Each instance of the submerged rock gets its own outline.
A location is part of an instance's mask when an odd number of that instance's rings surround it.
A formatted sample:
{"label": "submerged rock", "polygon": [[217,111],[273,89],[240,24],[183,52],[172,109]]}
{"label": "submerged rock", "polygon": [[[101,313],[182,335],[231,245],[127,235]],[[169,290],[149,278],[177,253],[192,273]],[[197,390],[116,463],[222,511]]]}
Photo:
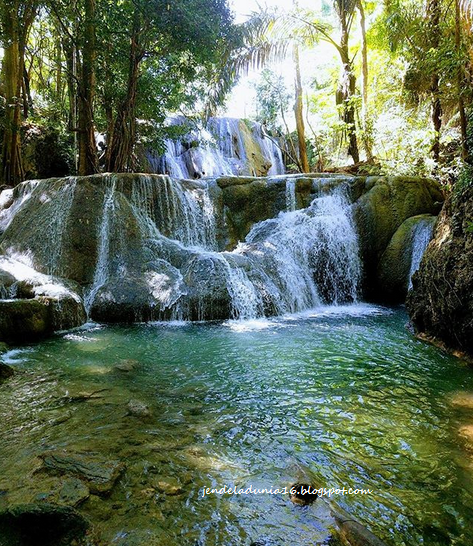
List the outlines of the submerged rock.
{"label": "submerged rock", "polygon": [[137,370],[140,366],[140,364],[137,360],[129,359],[124,359],[114,366],[113,369],[114,371],[123,372],[129,372]]}
{"label": "submerged rock", "polygon": [[170,477],[162,477],[155,479],[152,484],[155,489],[159,492],[169,496],[175,496],[179,495],[183,493],[183,488],[180,482],[176,478]]}
{"label": "submerged rock", "polygon": [[308,505],[313,503],[318,498],[318,494],[315,487],[309,484],[301,483],[297,483],[292,485],[290,489],[290,498],[293,503],[303,505]]}
{"label": "submerged rock", "polygon": [[13,368],[7,365],[0,362],[0,383],[4,380],[5,380],[13,376],[15,372],[14,372]]}
{"label": "submerged rock", "polygon": [[84,483],[84,482],[77,478],[70,478],[65,480],[60,489],[58,495],[58,503],[68,506],[76,507],[86,501],[90,497],[90,492],[88,488]]}
{"label": "submerged rock", "polygon": [[146,418],[151,416],[152,414],[150,409],[145,403],[138,400],[130,400],[127,405],[127,414],[131,416],[142,418]]}
{"label": "submerged rock", "polygon": [[453,194],[448,200],[437,222],[433,238],[424,256],[419,270],[413,277],[413,288],[409,293],[407,300],[407,308],[417,333],[445,346],[450,349],[473,357],[473,185]]}
{"label": "submerged rock", "polygon": [[357,521],[347,513],[338,507],[334,508],[332,506],[332,513],[335,519],[337,526],[335,533],[335,538],[339,540],[343,546],[387,546],[386,543],[381,540],[364,526]]}
{"label": "submerged rock", "polygon": [[70,454],[66,452],[50,452],[40,455],[43,462],[43,470],[48,473],[55,475],[64,475],[75,476],[84,481],[87,485],[91,493],[102,495],[109,495],[116,483],[125,469],[124,465],[117,461],[110,461],[88,454],[76,453]]}
{"label": "submerged rock", "polygon": [[72,508],[59,506],[45,503],[37,504],[16,505],[0,512],[0,545],[5,546],[78,546],[85,543],[85,538],[90,525],[85,518]]}

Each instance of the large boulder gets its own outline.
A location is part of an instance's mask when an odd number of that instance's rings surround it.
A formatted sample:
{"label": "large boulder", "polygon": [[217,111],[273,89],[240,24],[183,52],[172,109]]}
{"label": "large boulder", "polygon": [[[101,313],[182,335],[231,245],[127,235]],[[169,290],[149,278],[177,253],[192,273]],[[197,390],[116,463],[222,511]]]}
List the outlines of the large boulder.
{"label": "large boulder", "polygon": [[219,177],[216,182],[222,190],[223,212],[228,234],[227,248],[233,249],[239,241],[243,241],[255,223],[278,216],[279,212],[287,210],[287,186],[291,180],[294,185],[296,208],[304,208],[310,205],[313,189],[314,177],[308,176],[265,178],[233,177]]}
{"label": "large boulder", "polygon": [[83,303],[78,293],[80,289],[71,282],[62,280],[55,277],[41,274],[25,264],[7,257],[0,257],[0,278],[7,279],[7,299],[0,299],[0,340],[8,342],[24,342],[33,341],[49,335],[56,331],[64,330],[76,327],[85,323],[87,318]]}
{"label": "large boulder", "polygon": [[[396,303],[403,302],[407,295],[411,280],[411,276],[416,266],[417,252],[423,253],[430,238],[437,218],[431,215],[426,214],[411,217],[404,221],[394,234],[381,257],[378,265],[377,284],[376,292],[379,300],[388,303]],[[418,243],[422,248],[415,248]]]}
{"label": "large boulder", "polygon": [[413,277],[413,287],[408,296],[407,307],[416,331],[423,336],[441,343],[454,350],[473,355],[473,196],[473,185],[455,193],[447,201],[435,229],[434,236],[426,251],[419,270]]}
{"label": "large boulder", "polygon": [[441,209],[444,199],[439,183],[433,180],[409,177],[368,177],[365,182],[365,192],[354,205],[355,221],[358,229],[362,262],[364,275],[363,292],[368,299],[383,300],[383,295],[379,293],[379,286],[377,282],[377,273],[381,258],[398,228],[409,218],[423,214],[437,215]]}
{"label": "large boulder", "polygon": [[86,323],[86,314],[82,303],[73,297],[55,298],[42,297],[33,299],[0,300],[0,339],[11,343],[33,341],[46,337],[57,331],[70,329]]}
{"label": "large boulder", "polygon": [[5,546],[79,546],[86,543],[86,535],[91,524],[73,508],[45,503],[39,504],[14,505],[0,512],[0,545]]}

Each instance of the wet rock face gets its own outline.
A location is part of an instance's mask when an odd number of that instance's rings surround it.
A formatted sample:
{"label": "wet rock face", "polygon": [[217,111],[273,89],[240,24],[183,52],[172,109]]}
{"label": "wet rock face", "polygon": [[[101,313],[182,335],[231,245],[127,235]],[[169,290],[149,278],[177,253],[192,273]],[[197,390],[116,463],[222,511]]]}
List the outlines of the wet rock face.
{"label": "wet rock face", "polygon": [[[407,219],[422,214],[428,214],[436,216],[440,211],[444,200],[439,184],[434,180],[406,177],[367,177],[365,183],[365,191],[355,204],[354,209],[355,219],[360,239],[360,248],[364,273],[363,292],[367,298],[376,301],[385,301],[384,295],[385,287],[378,282],[378,271],[382,257],[396,232]],[[399,303],[404,302],[399,289],[394,287],[394,291],[398,291],[397,297],[389,298],[393,302]]]}
{"label": "wet rock face", "polygon": [[413,287],[407,298],[407,307],[416,332],[444,344],[451,349],[473,355],[473,276],[472,272],[473,254],[473,188],[471,187],[449,198],[440,216],[434,232],[434,236],[424,256],[419,270],[413,277]]}
{"label": "wet rock face", "polygon": [[[436,213],[443,195],[434,181],[397,177],[344,177],[315,174],[268,178],[226,176],[207,181],[178,180],[156,175],[124,174],[30,181],[0,197],[0,338],[14,342],[31,340],[82,324],[88,316],[100,322],[134,322],[154,320],[214,320],[295,312],[324,303],[353,301],[355,295],[382,301],[402,302],[405,294],[405,274],[407,259],[399,260],[404,244],[411,244],[404,222],[415,215]],[[363,261],[364,293],[358,292],[359,253]],[[357,231],[361,252],[348,252],[346,242],[358,248]],[[396,275],[390,276],[392,263],[396,268]]]}
{"label": "wet rock face", "polygon": [[405,301],[410,284],[411,275],[419,264],[417,262],[421,257],[430,238],[437,217],[430,215],[419,215],[406,219],[396,231],[391,239],[378,264],[376,292],[379,300],[388,303],[397,303]]}
{"label": "wet rock face", "polygon": [[74,509],[45,503],[37,504],[17,505],[0,512],[0,545],[5,546],[79,546],[85,543],[86,534],[89,528],[89,522]]}
{"label": "wet rock face", "polygon": [[[286,211],[286,179],[264,179],[237,177],[222,177],[216,180],[222,192],[223,211],[228,232],[227,239],[227,248],[233,248],[240,241],[244,240],[255,223],[278,216],[279,211]],[[294,179],[296,202],[297,208],[304,208],[310,205],[314,179],[307,176],[298,176]]]}

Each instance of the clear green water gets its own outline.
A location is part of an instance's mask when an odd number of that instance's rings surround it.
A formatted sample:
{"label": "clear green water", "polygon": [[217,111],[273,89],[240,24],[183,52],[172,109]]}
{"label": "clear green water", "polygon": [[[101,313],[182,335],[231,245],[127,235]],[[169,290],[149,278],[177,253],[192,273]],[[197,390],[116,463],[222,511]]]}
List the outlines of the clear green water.
{"label": "clear green water", "polygon": [[[302,316],[240,323],[208,324],[153,324],[124,327],[87,326],[79,330],[8,354],[3,358],[21,372],[0,387],[0,505],[46,498],[57,483],[34,470],[40,465],[38,455],[50,449],[90,452],[125,462],[128,469],[108,500],[93,496],[78,508],[93,521],[102,544],[147,544],[224,546],[249,544],[254,540],[268,538],[273,545],[324,544],[333,522],[328,508],[331,501],[346,509],[389,544],[470,545],[473,528],[473,452],[459,430],[473,422],[473,372],[460,361],[412,337],[407,328],[405,311],[368,306],[322,309]],[[359,487],[373,489],[370,496],[333,497],[308,507],[294,506],[286,496],[200,497],[202,487],[230,486],[283,487],[301,480],[311,480],[317,487]],[[129,399],[144,401],[153,414],[147,420],[126,414]],[[130,372],[112,371],[121,359],[137,359],[140,368]],[[155,485],[162,478],[180,486],[182,493],[170,496]],[[82,392],[102,391],[94,398],[82,402],[73,397]]]}

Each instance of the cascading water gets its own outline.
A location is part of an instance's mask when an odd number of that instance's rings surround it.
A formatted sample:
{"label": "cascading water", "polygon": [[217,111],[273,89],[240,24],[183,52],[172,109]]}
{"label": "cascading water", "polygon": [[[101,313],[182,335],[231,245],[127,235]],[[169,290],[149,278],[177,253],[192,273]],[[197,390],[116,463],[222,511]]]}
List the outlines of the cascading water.
{"label": "cascading water", "polygon": [[[338,303],[356,300],[360,273],[357,238],[351,215],[351,209],[342,187],[315,199],[307,209],[282,212],[278,217],[255,224],[244,242],[240,242],[233,251],[217,252],[213,206],[209,191],[209,182],[199,181],[188,184],[165,177],[143,177],[133,187],[130,201],[134,217],[141,233],[150,269],[143,274],[148,288],[161,312],[167,311],[167,316],[182,319],[208,319],[228,315],[238,320],[301,311],[323,303]],[[115,243],[113,260],[116,266],[111,266],[110,240],[117,227],[111,220],[115,210],[115,183],[107,188],[99,234],[99,254],[93,283],[86,300],[87,308],[91,309],[95,299],[111,278],[116,280],[131,274],[132,264],[126,265],[126,256],[120,261],[121,250]],[[287,195],[294,196],[294,182],[289,178]],[[113,290],[105,289],[101,296],[113,300]],[[110,271],[120,263],[124,264],[118,273]],[[291,196],[289,209],[295,208],[295,201]]]}
{"label": "cascading water", "polygon": [[[17,198],[0,210],[0,220],[15,237],[2,250],[6,256],[18,260],[43,273],[60,276],[66,271],[70,278],[82,284],[86,309],[91,317],[104,321],[164,319],[199,320],[232,318],[243,319],[297,312],[325,303],[339,303],[356,300],[360,270],[357,237],[351,214],[351,206],[341,183],[321,192],[314,192],[315,197],[307,209],[296,210],[296,182],[293,177],[270,179],[263,183],[281,191],[283,212],[274,218],[255,223],[244,240],[229,249],[227,218],[222,202],[222,191],[217,180],[176,180],[164,175],[102,175],[79,181],[73,178],[26,184],[17,190]],[[74,245],[65,235],[71,231],[77,234]],[[42,214],[30,214],[29,208]],[[96,253],[95,264],[91,253]]]}
{"label": "cascading water", "polygon": [[[192,129],[184,136],[179,139],[165,141],[165,154],[157,157],[150,152],[148,159],[153,172],[161,174],[167,174],[177,179],[193,179],[211,176],[234,175],[276,175],[286,173],[281,148],[276,139],[265,134],[259,124],[246,125],[242,120],[231,118],[210,118],[205,128]],[[185,119],[178,117],[170,120],[173,125],[185,125]]]}
{"label": "cascading water", "polygon": [[[6,230],[15,219],[18,213],[28,204],[34,202],[41,207],[42,213],[34,218],[28,218],[29,221],[17,226],[18,231],[24,233],[26,240],[34,232],[48,232],[48,244],[43,246],[43,269],[46,274],[59,276],[63,274],[62,254],[64,239],[67,229],[70,211],[73,203],[77,181],[77,177],[69,177],[62,180],[52,180],[50,184],[42,184],[39,180],[25,182],[19,185],[15,189],[2,192],[2,196],[5,201],[3,210],[0,202],[0,234]],[[11,206],[5,206],[7,199],[11,199]],[[8,248],[6,254],[10,254]]]}
{"label": "cascading water", "polygon": [[285,194],[286,198],[286,211],[295,211],[297,207],[296,200],[296,181],[293,179],[287,179],[286,184],[286,190]]}
{"label": "cascading water", "polygon": [[113,176],[109,182],[104,197],[103,214],[98,235],[98,257],[94,275],[93,282],[90,288],[86,293],[84,300],[84,304],[87,312],[89,312],[94,299],[98,292],[106,283],[109,277],[110,249],[110,227],[113,213],[115,209],[115,201],[114,201],[116,185],[116,180]]}
{"label": "cascading water", "polygon": [[418,222],[414,229],[412,237],[412,249],[411,264],[409,274],[409,291],[412,287],[412,278],[415,272],[419,269],[422,259],[422,258],[433,235],[434,223],[430,217],[426,219],[423,219]]}

